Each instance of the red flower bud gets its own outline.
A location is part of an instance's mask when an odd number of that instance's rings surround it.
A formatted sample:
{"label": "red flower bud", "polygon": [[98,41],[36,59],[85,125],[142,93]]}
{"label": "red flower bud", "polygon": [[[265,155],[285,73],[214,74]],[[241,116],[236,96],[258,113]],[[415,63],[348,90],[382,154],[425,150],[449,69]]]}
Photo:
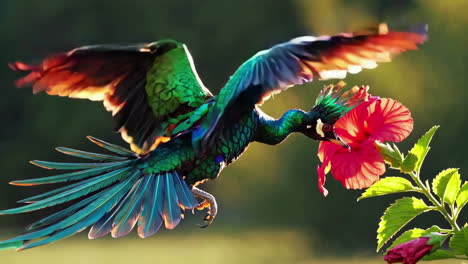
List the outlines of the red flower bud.
{"label": "red flower bud", "polygon": [[414,264],[418,262],[422,258],[426,255],[430,253],[434,246],[434,245],[427,244],[431,237],[421,237],[416,239],[400,244],[389,250],[385,256],[384,255],[384,260],[388,263],[394,263],[401,262],[404,264]]}

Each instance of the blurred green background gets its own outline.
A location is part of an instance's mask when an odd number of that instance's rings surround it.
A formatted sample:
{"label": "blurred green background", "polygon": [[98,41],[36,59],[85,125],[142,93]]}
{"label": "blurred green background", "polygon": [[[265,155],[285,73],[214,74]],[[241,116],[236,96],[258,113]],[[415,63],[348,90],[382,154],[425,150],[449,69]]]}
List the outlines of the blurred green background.
{"label": "blurred green background", "polygon": [[[158,0],[121,1],[115,0],[0,0],[0,90],[0,119],[2,126],[0,133],[0,209],[14,207],[16,200],[35,194],[45,189],[10,186],[6,183],[14,179],[44,176],[48,173],[27,163],[31,159],[60,160],[65,159],[52,149],[57,146],[96,150],[84,137],[91,135],[119,144],[124,144],[119,135],[111,133],[111,119],[100,103],[39,95],[32,96],[29,89],[15,89],[12,82],[21,75],[6,68],[6,63],[17,60],[36,62],[48,54],[88,44],[149,42],[164,38],[173,38],[186,43],[193,55],[198,71],[206,86],[216,93],[238,66],[256,52],[300,35],[318,35],[357,30],[384,21],[394,28],[403,29],[409,25],[424,22],[429,24],[429,40],[420,50],[406,53],[392,62],[347,78],[348,85],[368,84],[374,94],[399,100],[412,110],[416,129],[407,141],[398,146],[406,151],[419,136],[434,124],[441,125],[423,170],[423,177],[427,178],[448,167],[460,167],[462,174],[467,171],[466,157],[468,120],[466,108],[467,50],[468,0],[359,0],[276,1]],[[202,186],[217,197],[220,208],[218,217],[210,228],[200,229],[194,226],[205,214],[188,215],[178,228],[171,231],[163,230],[150,239],[140,240],[134,233],[120,240],[104,239],[89,242],[83,234],[49,246],[21,253],[0,252],[0,263],[46,262],[51,263],[127,263],[133,261],[141,263],[165,262],[182,263],[313,263],[318,257],[322,263],[383,263],[375,252],[375,236],[379,217],[395,196],[355,202],[361,191],[346,190],[330,176],[326,185],[331,193],[325,199],[316,188],[317,144],[301,135],[293,135],[284,143],[275,147],[253,144],[235,164],[224,170],[220,179]],[[311,109],[320,88],[328,82],[316,82],[289,90],[268,101],[261,109],[277,118],[289,108]],[[24,226],[49,212],[42,211],[30,214],[0,217],[0,238],[6,238],[22,231]],[[430,224],[445,225],[441,216],[429,213],[409,225],[426,227]],[[466,213],[459,220],[466,221]],[[444,263],[462,263],[457,260]]]}

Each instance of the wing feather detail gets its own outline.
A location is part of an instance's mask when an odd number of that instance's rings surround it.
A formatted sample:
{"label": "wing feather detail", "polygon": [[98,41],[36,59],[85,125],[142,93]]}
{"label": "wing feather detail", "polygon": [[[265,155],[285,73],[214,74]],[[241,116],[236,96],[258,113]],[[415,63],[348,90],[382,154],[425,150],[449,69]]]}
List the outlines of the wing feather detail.
{"label": "wing feather detail", "polygon": [[423,25],[407,32],[389,31],[386,24],[382,24],[375,28],[355,33],[344,33],[337,35],[316,37],[308,36],[300,37],[259,52],[239,67],[223,88],[205,120],[199,127],[193,137],[194,147],[200,150],[201,146],[206,147],[211,145],[225,124],[236,122],[236,118],[242,115],[242,111],[251,111],[256,104],[260,104],[271,96],[294,85],[310,82],[316,78],[321,80],[346,78],[347,73],[357,73],[364,69],[371,69],[377,67],[377,63],[389,62],[393,56],[407,50],[417,49],[417,44],[422,44],[427,39],[427,26]]}
{"label": "wing feather detail", "polygon": [[16,62],[8,65],[14,70],[29,72],[25,77],[18,79],[15,83],[17,87],[32,86],[33,93],[44,91],[48,94],[75,98],[88,99],[94,101],[102,101],[106,110],[112,113],[114,124],[113,130],[121,133],[124,140],[131,144],[132,149],[139,154],[143,154],[155,148],[159,143],[169,140],[171,136],[170,126],[177,123],[182,116],[186,115],[204,103],[206,99],[211,98],[211,94],[201,81],[195,69],[191,55],[185,45],[172,40],[164,40],[153,43],[126,46],[106,45],[86,46],[45,58],[39,65],[28,65],[21,62]]}

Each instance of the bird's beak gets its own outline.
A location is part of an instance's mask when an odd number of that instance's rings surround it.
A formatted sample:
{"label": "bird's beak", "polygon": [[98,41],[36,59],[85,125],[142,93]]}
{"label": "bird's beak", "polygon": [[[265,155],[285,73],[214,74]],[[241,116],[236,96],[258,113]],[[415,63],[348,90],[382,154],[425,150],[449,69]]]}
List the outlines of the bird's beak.
{"label": "bird's beak", "polygon": [[335,133],[335,139],[329,139],[329,141],[333,143],[343,147],[347,149],[349,152],[351,149],[351,147],[338,136]]}

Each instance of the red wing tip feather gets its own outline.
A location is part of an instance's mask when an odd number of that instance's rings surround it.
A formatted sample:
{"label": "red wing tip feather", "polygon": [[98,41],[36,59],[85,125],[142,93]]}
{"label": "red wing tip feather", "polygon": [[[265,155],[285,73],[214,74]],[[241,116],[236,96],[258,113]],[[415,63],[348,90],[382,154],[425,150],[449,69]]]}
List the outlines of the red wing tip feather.
{"label": "red wing tip feather", "polygon": [[14,62],[16,63],[8,63],[8,67],[13,70],[16,71],[20,70],[18,66],[17,67],[18,62]]}
{"label": "red wing tip feather", "polygon": [[[20,88],[21,87],[34,83],[42,77],[42,69],[40,66],[30,65],[25,64],[21,62],[15,62],[13,63],[9,63],[8,65],[12,70],[19,71],[31,71],[30,73],[23,77],[18,79],[19,80],[14,81],[15,86]],[[38,89],[33,89],[34,94],[42,90]]]}
{"label": "red wing tip feather", "polygon": [[8,63],[8,65],[12,70],[19,71],[39,71],[42,69],[38,66],[28,65],[24,63],[20,62],[15,62],[13,63]]}

